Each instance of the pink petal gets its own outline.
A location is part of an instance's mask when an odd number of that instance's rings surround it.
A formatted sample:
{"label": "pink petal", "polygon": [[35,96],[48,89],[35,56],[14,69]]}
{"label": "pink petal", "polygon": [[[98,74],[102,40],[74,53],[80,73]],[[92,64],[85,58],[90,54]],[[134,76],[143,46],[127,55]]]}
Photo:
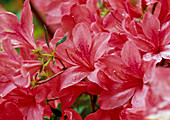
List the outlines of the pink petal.
{"label": "pink petal", "polygon": [[121,52],[121,57],[123,62],[132,69],[134,70],[138,70],[140,68],[141,64],[141,57],[138,49],[132,42],[128,41],[124,44],[124,46]]}
{"label": "pink petal", "polygon": [[104,110],[100,109],[98,110],[94,113],[92,113],[86,116],[85,120],[120,120],[119,116],[121,109],[122,108],[115,108],[117,109],[109,110]]}
{"label": "pink petal", "polygon": [[145,108],[142,107],[138,107],[129,105],[125,105],[125,107],[121,112],[120,116],[121,120],[144,120],[144,119],[145,115],[144,117],[145,113]]}
{"label": "pink petal", "polygon": [[66,15],[62,17],[61,22],[62,27],[67,31],[67,32],[72,33],[72,31],[75,25],[76,25],[73,17],[69,15]]}
{"label": "pink petal", "polygon": [[19,31],[20,29],[20,24],[18,19],[17,16],[11,13],[6,13],[8,12],[4,13],[0,13],[0,25],[1,27],[7,29],[5,30],[15,31]]}
{"label": "pink petal", "polygon": [[60,77],[61,81],[60,85],[61,84],[60,90],[61,90],[70,86],[74,85],[82,80],[86,77],[87,77],[87,76],[90,72],[91,71],[87,68],[82,67],[78,66],[75,66],[71,67],[64,71],[64,73],[62,73]]}
{"label": "pink petal", "polygon": [[169,71],[170,73],[170,68],[157,68],[152,72],[152,76],[151,80],[152,78],[151,87],[152,85],[151,89],[158,95],[166,98],[166,96],[168,100],[170,97],[170,93],[169,95],[170,89],[170,76]]}
{"label": "pink petal", "polygon": [[29,0],[27,0],[24,2],[24,6],[21,16],[21,26],[23,30],[23,32],[26,32],[27,37],[34,35],[33,34],[33,19],[31,9],[29,2]]}
{"label": "pink petal", "polygon": [[129,37],[129,40],[133,42],[133,44],[134,42],[136,46],[141,50],[145,52],[149,52],[154,51],[154,49],[155,45],[152,43],[151,42],[139,37]]}
{"label": "pink petal", "polygon": [[23,76],[19,70],[18,72],[17,72],[12,76],[13,80],[13,81],[17,87],[18,86],[24,88],[28,88],[30,84],[30,80],[31,82],[30,78],[30,74],[28,72],[28,74]]}
{"label": "pink petal", "polygon": [[33,34],[34,30],[33,23],[33,19],[31,9],[29,2],[29,0],[27,0],[24,2],[24,6],[21,16],[21,27],[23,31],[24,37],[26,37],[27,40],[30,45],[31,43],[31,45],[35,50],[36,48],[36,46],[34,42]]}
{"label": "pink petal", "polygon": [[69,120],[82,120],[81,115],[80,117],[80,113],[79,115],[75,110],[71,109],[68,109],[64,110],[65,113],[66,114]]}
{"label": "pink petal", "polygon": [[1,113],[0,114],[0,119],[3,120],[23,120],[23,116],[21,112],[15,104],[11,102],[3,102],[2,104],[1,102],[0,109]]}
{"label": "pink petal", "polygon": [[90,51],[92,42],[92,40],[89,29],[88,28],[84,23],[80,23],[78,24],[74,27],[73,31],[72,35],[73,33],[73,42],[76,47],[79,51],[84,52],[84,54],[86,54]]}
{"label": "pink petal", "polygon": [[159,21],[155,16],[148,12],[148,13],[145,14],[142,21],[142,25],[143,31],[145,35],[148,39],[153,39],[153,37],[157,37],[154,35],[158,35],[160,30],[160,22]]}
{"label": "pink petal", "polygon": [[117,71],[120,71],[120,69],[123,63],[120,57],[112,55],[108,55],[110,56],[106,56],[100,59],[99,60],[96,64],[96,67],[105,73],[108,77],[114,81],[122,82],[115,76],[115,72]]}
{"label": "pink petal", "polygon": [[6,76],[2,75],[4,76],[0,76],[0,89],[1,87],[0,92],[0,94],[3,98],[5,96],[14,89],[16,88],[16,87],[12,81],[13,80],[11,80]]}
{"label": "pink petal", "polygon": [[95,61],[101,57],[106,51],[108,48],[107,44],[111,36],[109,35],[111,34],[106,33],[102,32],[104,33],[100,33],[96,35],[95,35],[94,39],[93,37],[94,42],[92,50],[92,54],[94,52],[95,53],[94,60]]}
{"label": "pink petal", "polygon": [[103,89],[108,90],[109,89],[111,84],[113,84],[113,81],[106,76],[103,72],[97,69],[94,70],[94,71],[89,74],[87,78],[92,82],[95,83]]}
{"label": "pink petal", "polygon": [[141,107],[141,108],[146,106],[145,100],[149,87],[146,85],[144,85],[143,88],[139,89],[141,88],[137,88],[135,93],[132,99],[131,104],[136,107]]}
{"label": "pink petal", "polygon": [[100,106],[101,109],[108,110],[113,109],[122,105],[128,101],[132,96],[134,93],[135,89],[133,88],[127,89],[123,88],[119,89],[119,88],[112,91],[103,91],[100,96],[98,100],[98,102]]}
{"label": "pink petal", "polygon": [[117,9],[120,8],[125,9],[125,2],[124,4],[123,0],[118,0],[120,1],[114,0],[108,0],[113,9]]}
{"label": "pink petal", "polygon": [[82,93],[87,91],[87,89],[88,83],[82,82],[82,81],[72,86],[66,88],[60,91],[59,94],[60,99],[61,103],[62,110],[64,110],[70,107],[74,102],[81,93],[82,95]]}
{"label": "pink petal", "polygon": [[31,77],[35,72],[36,72],[41,69],[42,65],[42,62],[41,61],[33,60],[24,60],[23,63],[21,70],[21,71],[23,75],[24,76],[26,76],[29,72]]}
{"label": "pink petal", "polygon": [[22,61],[22,57],[18,54],[16,50],[15,51],[11,44],[11,42],[8,38],[7,40],[3,40],[2,45],[2,49],[8,54],[11,59],[19,63]]}

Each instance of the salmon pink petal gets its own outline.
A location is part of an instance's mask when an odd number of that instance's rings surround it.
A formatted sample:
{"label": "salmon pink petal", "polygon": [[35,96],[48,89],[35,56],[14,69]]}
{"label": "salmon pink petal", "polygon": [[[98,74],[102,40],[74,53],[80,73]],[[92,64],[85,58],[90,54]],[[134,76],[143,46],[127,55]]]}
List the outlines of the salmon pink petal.
{"label": "salmon pink petal", "polygon": [[137,107],[129,105],[125,105],[124,109],[122,110],[120,116],[121,120],[146,120],[144,119],[145,115],[144,117],[145,113],[145,108],[141,107]]}
{"label": "salmon pink petal", "polygon": [[135,91],[135,88],[126,89],[124,88],[120,89],[116,89],[112,88],[115,90],[111,91],[103,91],[100,96],[98,100],[98,102],[100,106],[101,109],[108,110],[113,109],[122,105],[128,101],[133,95]]}
{"label": "salmon pink petal", "polygon": [[1,111],[0,115],[0,119],[3,120],[23,120],[23,115],[19,109],[14,103],[10,102],[4,102],[0,104],[0,111]]}
{"label": "salmon pink petal", "polygon": [[101,71],[102,70],[96,69],[94,71],[89,74],[87,78],[92,82],[95,83],[102,88],[102,89],[107,90],[109,89],[111,84],[113,84],[113,80],[109,79],[107,75],[103,74],[105,73]]}
{"label": "salmon pink petal", "polygon": [[43,120],[43,113],[45,106],[45,102],[36,102],[35,97],[31,92],[30,90],[29,92],[27,88],[27,91],[25,91],[21,89],[16,89],[14,90],[8,94],[5,98],[6,99],[12,100],[12,102],[16,104],[16,105],[19,109],[23,115],[25,119],[30,120]]}
{"label": "salmon pink petal", "polygon": [[86,120],[120,120],[119,115],[122,108],[115,108],[117,109],[109,110],[104,110],[100,109],[98,110],[94,113],[89,114],[85,119]]}
{"label": "salmon pink petal", "polygon": [[17,16],[12,13],[6,13],[8,12],[4,13],[0,13],[0,26],[5,29],[7,30],[14,31],[19,31],[20,30],[19,27],[20,29],[20,24],[18,19]]}
{"label": "salmon pink petal", "polygon": [[40,69],[41,69],[42,65],[42,62],[41,61],[33,60],[24,60],[22,65],[21,70],[22,74],[25,76],[29,73],[30,73],[30,77],[31,76]]}
{"label": "salmon pink petal", "polygon": [[7,77],[3,75],[1,76],[0,77],[0,89],[1,87],[0,92],[1,97],[4,97],[5,96],[14,89],[16,88],[16,87],[12,80],[11,80]]}
{"label": "salmon pink petal", "polygon": [[115,90],[111,91],[103,91],[100,96],[98,100],[98,102],[100,106],[101,109],[108,110],[113,109],[122,105],[128,101],[133,95],[135,91],[135,88],[133,88],[127,89],[122,87],[121,89],[116,89],[112,88]]}
{"label": "salmon pink petal", "polygon": [[70,107],[81,93],[86,92],[87,90],[88,83],[82,82],[82,81],[74,85],[64,89],[63,90],[59,92],[59,96],[60,98],[62,110],[64,110]]}
{"label": "salmon pink petal", "polygon": [[96,84],[92,82],[90,83],[89,84],[87,88],[87,92],[94,95],[99,95],[102,91],[103,89]]}
{"label": "salmon pink petal", "polygon": [[154,36],[159,34],[160,28],[160,23],[158,19],[153,15],[149,12],[145,14],[143,20],[142,21],[142,25],[143,31],[145,35],[148,39],[152,39]]}
{"label": "salmon pink petal", "polygon": [[33,31],[34,33],[33,19],[31,9],[29,2],[29,0],[27,0],[24,2],[24,6],[21,16],[21,27],[23,31],[23,33],[21,33],[25,36],[23,37],[26,37],[28,43],[35,49],[36,49],[36,46],[34,42],[34,35]]}
{"label": "salmon pink petal", "polygon": [[136,46],[141,50],[145,52],[149,52],[153,51],[155,45],[151,42],[139,37],[128,37],[131,42],[132,40],[133,44],[134,42]]}
{"label": "salmon pink petal", "polygon": [[[120,57],[112,55],[108,55],[110,56],[106,56],[100,59],[99,60],[96,64],[96,67],[102,71],[111,79],[115,81],[122,82],[118,79],[117,78],[115,75],[115,72],[120,70],[121,67],[123,63]],[[111,66],[113,67],[110,67]]]}
{"label": "salmon pink petal", "polygon": [[20,87],[27,88],[29,87],[31,79],[30,81],[30,74],[28,73],[27,75],[23,76],[19,70],[18,72],[17,72],[12,76],[13,80],[13,81],[15,84],[15,85]]}
{"label": "salmon pink petal", "polygon": [[18,54],[16,50],[15,51],[11,44],[11,41],[8,39],[5,40],[3,40],[2,44],[2,48],[4,51],[5,52],[9,55],[10,59],[11,59],[19,63],[22,61],[22,57]]}
{"label": "salmon pink petal", "polygon": [[106,51],[108,48],[107,44],[111,36],[109,33],[106,33],[102,32],[104,33],[100,33],[96,35],[95,35],[94,39],[93,37],[94,42],[92,50],[92,53],[95,53],[94,59],[95,61],[99,59]]}
{"label": "salmon pink petal", "polygon": [[113,9],[116,9],[120,8],[125,9],[125,2],[122,0],[116,1],[118,0],[108,0]]}
{"label": "salmon pink petal", "polygon": [[87,76],[91,71],[87,68],[82,67],[78,66],[75,66],[71,67],[64,71],[64,73],[62,73],[60,77],[61,81],[61,85],[60,90],[61,90],[70,86],[74,85],[82,80],[86,77],[87,77]]}
{"label": "salmon pink petal", "polygon": [[121,57],[124,63],[132,69],[134,70],[138,70],[140,68],[141,64],[141,57],[138,49],[131,41],[127,41],[124,45],[122,50],[121,53]]}
{"label": "salmon pink petal", "polygon": [[135,93],[132,99],[131,104],[136,107],[141,107],[141,108],[146,106],[145,101],[146,96],[149,88],[147,85],[144,85],[143,88],[137,88]]}
{"label": "salmon pink petal", "polygon": [[67,32],[72,33],[72,31],[75,25],[75,22],[72,16],[68,15],[64,15],[61,20],[61,24],[62,26]]}
{"label": "salmon pink petal", "polygon": [[83,23],[81,23],[77,24],[74,28],[73,31],[72,35],[73,33],[73,42],[76,47],[79,51],[84,52],[84,54],[86,54],[90,51],[92,42],[92,40],[90,32],[87,26]]}
{"label": "salmon pink petal", "polygon": [[29,2],[29,0],[27,0],[24,2],[24,6],[21,16],[21,26],[23,30],[23,33],[24,31],[27,36],[28,37],[32,36],[33,34],[33,19],[31,9]]}
{"label": "salmon pink petal", "polygon": [[39,103],[45,100],[46,97],[47,99],[47,97],[51,91],[50,92],[50,88],[46,85],[42,85],[34,89],[33,93],[35,94],[35,99],[37,103]]}
{"label": "salmon pink petal", "polygon": [[41,103],[39,104],[38,104],[34,106],[32,104],[32,107],[28,106],[27,105],[28,109],[27,107],[28,111],[26,113],[28,114],[26,116],[27,120],[43,120],[43,115],[45,107],[45,105]]}
{"label": "salmon pink petal", "polygon": [[81,116],[79,115],[81,114],[76,113],[78,112],[72,109],[65,109],[64,112],[68,118],[70,120],[82,120]]}
{"label": "salmon pink petal", "polygon": [[169,95],[170,89],[170,73],[169,75],[170,68],[159,68],[161,67],[157,68],[152,72],[152,76],[151,80],[152,78],[151,87],[152,85],[151,89],[159,96],[160,96],[164,97],[168,99],[170,98],[170,93]]}

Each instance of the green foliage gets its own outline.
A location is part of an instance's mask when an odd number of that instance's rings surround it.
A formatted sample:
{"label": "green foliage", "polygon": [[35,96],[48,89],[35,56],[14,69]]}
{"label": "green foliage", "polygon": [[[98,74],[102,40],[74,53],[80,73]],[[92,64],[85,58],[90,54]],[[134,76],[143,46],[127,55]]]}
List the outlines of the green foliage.
{"label": "green foliage", "polygon": [[20,49],[19,48],[15,48],[15,49],[20,55]]}
{"label": "green foliage", "polygon": [[90,96],[87,94],[83,94],[79,95],[79,96],[71,107],[71,108],[75,110],[80,114],[83,119],[89,114],[92,112],[90,100]]}
{"label": "green foliage", "polygon": [[66,35],[66,36],[61,39],[61,40],[57,42],[56,46],[57,46],[62,43],[67,39],[68,35]]}
{"label": "green foliage", "polygon": [[50,118],[46,116],[44,116],[44,120],[50,120]]}
{"label": "green foliage", "polygon": [[1,43],[0,46],[0,53],[2,51],[1,47]]}

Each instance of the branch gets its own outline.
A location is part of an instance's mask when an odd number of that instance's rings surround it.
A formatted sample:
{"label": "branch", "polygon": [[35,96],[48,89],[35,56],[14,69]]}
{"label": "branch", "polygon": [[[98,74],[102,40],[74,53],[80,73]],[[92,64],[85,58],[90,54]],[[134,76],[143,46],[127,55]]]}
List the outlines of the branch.
{"label": "branch", "polygon": [[44,26],[45,25],[49,34],[51,40],[53,38],[53,34],[54,34],[52,31],[47,25],[43,19],[39,14],[37,10],[35,8],[31,2],[30,0],[30,4],[32,12],[33,12],[38,20],[42,26],[43,28]]}

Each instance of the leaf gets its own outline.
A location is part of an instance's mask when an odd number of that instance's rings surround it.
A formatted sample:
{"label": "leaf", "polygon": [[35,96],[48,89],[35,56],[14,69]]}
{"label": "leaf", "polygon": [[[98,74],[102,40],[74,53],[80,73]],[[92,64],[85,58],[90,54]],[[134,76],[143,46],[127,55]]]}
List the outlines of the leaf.
{"label": "leaf", "polygon": [[16,52],[20,54],[20,49],[19,48],[15,48],[15,50],[18,51]]}
{"label": "leaf", "polygon": [[50,120],[50,118],[46,116],[43,116],[44,120]]}
{"label": "leaf", "polygon": [[1,43],[0,46],[0,53],[2,51],[1,47]]}
{"label": "leaf", "polygon": [[55,62],[56,63],[54,59],[53,60],[53,66],[55,66]]}
{"label": "leaf", "polygon": [[57,109],[55,109],[52,107],[50,107],[52,112],[53,112],[53,115],[54,113],[56,117],[61,117],[62,115],[61,111]]}
{"label": "leaf", "polygon": [[56,46],[57,46],[62,43],[67,39],[68,35],[66,35],[66,36],[61,39],[61,40],[57,42]]}

